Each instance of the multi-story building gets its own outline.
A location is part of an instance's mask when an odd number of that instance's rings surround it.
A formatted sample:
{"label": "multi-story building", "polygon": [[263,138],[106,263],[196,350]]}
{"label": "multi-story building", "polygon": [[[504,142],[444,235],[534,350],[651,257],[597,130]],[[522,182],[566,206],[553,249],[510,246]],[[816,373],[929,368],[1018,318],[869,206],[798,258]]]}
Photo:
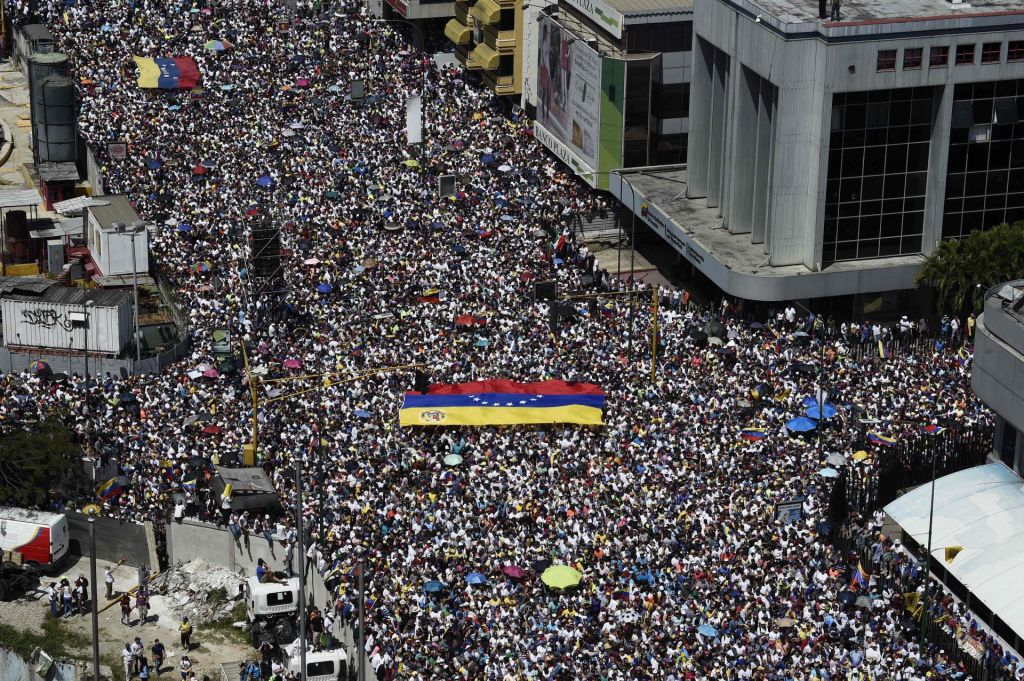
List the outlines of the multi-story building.
{"label": "multi-story building", "polygon": [[416,22],[420,20],[443,19],[454,15],[455,3],[451,0],[368,0],[367,6],[368,10],[374,17],[386,19],[401,19]]}
{"label": "multi-story building", "polygon": [[618,168],[682,163],[686,158],[692,37],[692,4],[690,0],[567,0],[541,10],[536,27],[536,50],[525,59],[536,67],[525,75],[523,100],[528,110],[535,110],[537,138],[593,186],[608,189],[610,172]]}
{"label": "multi-story building", "polygon": [[1024,475],[1024,279],[998,285],[986,293],[983,312],[977,319],[971,379],[972,387],[977,395],[996,415],[996,423],[993,454],[1019,475]]}
{"label": "multi-story building", "polygon": [[466,68],[480,71],[484,81],[491,90],[500,95],[518,96],[521,92],[522,82],[525,11],[526,7],[522,0],[457,0],[454,4],[454,17],[445,25],[444,34],[454,43],[456,56]]}
{"label": "multi-story building", "polygon": [[940,241],[1024,217],[1024,5],[1020,0],[979,0],[966,4],[943,0],[845,1],[831,5],[773,0],[696,0],[687,167],[613,180],[613,191],[680,252],[680,257],[728,293],[752,300],[802,299],[910,290],[921,263]]}

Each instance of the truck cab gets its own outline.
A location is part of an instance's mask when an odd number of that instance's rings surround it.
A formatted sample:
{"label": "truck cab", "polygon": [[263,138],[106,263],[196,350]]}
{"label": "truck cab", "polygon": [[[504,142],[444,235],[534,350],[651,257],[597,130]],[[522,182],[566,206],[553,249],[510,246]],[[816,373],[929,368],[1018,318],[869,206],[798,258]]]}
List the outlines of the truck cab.
{"label": "truck cab", "polygon": [[254,577],[249,577],[243,584],[242,590],[246,605],[246,617],[253,647],[258,648],[265,639],[277,645],[293,640],[296,634],[296,624],[299,600],[299,579],[295,577],[279,582],[260,582]]}
{"label": "truck cab", "polygon": [[[302,674],[300,657],[296,654],[288,658],[287,667],[288,671],[297,673],[305,681],[341,681],[347,678],[348,670],[348,664],[347,653],[343,650],[336,649],[331,651],[307,652],[306,657],[306,671]],[[296,643],[295,648],[299,647]]]}

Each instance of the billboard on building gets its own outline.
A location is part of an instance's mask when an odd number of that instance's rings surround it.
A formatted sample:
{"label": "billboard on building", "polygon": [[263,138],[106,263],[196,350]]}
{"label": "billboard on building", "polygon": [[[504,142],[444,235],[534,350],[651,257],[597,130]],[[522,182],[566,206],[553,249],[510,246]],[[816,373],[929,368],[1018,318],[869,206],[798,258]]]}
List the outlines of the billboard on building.
{"label": "billboard on building", "polygon": [[585,164],[593,170],[598,168],[602,58],[595,50],[545,15],[541,20],[538,69],[538,97],[536,115],[536,121],[567,147]]}
{"label": "billboard on building", "polygon": [[623,14],[601,0],[566,0],[570,5],[586,15],[597,25],[616,38],[621,40],[624,20]]}

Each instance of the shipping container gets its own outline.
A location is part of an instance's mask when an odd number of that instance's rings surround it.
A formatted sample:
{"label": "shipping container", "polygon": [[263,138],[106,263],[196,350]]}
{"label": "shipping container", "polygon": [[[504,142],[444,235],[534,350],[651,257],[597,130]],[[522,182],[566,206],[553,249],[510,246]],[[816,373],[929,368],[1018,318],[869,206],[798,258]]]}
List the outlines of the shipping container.
{"label": "shipping container", "polygon": [[31,347],[80,352],[85,350],[85,328],[81,321],[86,313],[85,301],[92,300],[94,304],[88,312],[88,350],[90,354],[118,355],[129,345],[133,334],[133,314],[130,294],[120,291],[99,291],[53,286],[40,296],[14,295],[3,298],[0,309],[3,319],[4,344],[9,347]]}

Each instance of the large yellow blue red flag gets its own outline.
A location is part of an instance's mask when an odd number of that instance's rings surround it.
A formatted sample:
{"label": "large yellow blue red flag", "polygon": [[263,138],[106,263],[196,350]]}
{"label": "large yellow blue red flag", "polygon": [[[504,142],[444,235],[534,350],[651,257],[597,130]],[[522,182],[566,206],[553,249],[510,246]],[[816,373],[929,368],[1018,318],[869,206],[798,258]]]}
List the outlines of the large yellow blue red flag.
{"label": "large yellow blue red flag", "polygon": [[140,88],[149,89],[157,88],[162,89],[191,89],[199,83],[200,79],[198,68],[193,58],[189,57],[163,58],[133,57],[139,71],[137,83]]}
{"label": "large yellow blue red flag", "polygon": [[493,425],[560,423],[572,423],[588,425],[601,425],[605,394],[596,384],[555,380],[527,383],[496,379],[469,383],[431,385],[426,393],[410,392],[406,394],[400,413],[400,426]]}

